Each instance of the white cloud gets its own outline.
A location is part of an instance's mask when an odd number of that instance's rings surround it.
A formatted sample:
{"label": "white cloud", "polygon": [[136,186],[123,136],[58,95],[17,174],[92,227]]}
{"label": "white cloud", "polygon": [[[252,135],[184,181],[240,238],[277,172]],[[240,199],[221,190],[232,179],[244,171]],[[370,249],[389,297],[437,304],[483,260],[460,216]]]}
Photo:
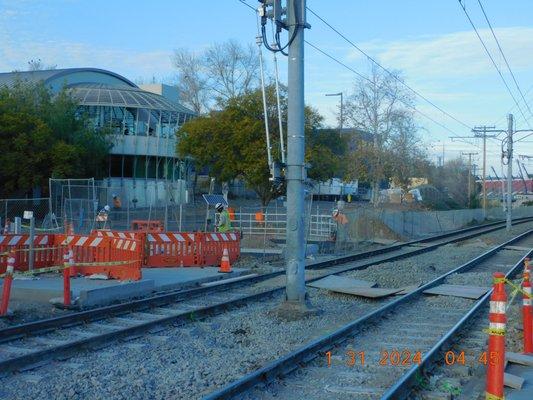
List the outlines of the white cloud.
{"label": "white cloud", "polygon": [[154,76],[161,78],[167,78],[174,74],[171,62],[172,51],[162,50],[140,51],[101,47],[78,42],[60,41],[37,41],[19,37],[15,39],[10,35],[0,31],[0,72],[7,72],[17,69],[21,70],[26,69],[28,61],[32,59],[41,59],[45,65],[56,65],[60,68],[75,67],[96,67],[111,70],[124,75],[130,79],[135,79],[139,77],[150,78]]}
{"label": "white cloud", "polygon": [[[465,77],[488,73],[495,73],[494,68],[484,51],[480,42],[473,31],[465,31],[389,42],[375,41],[359,44],[362,48],[370,54],[376,56],[381,63],[404,71],[410,76],[418,76],[422,78],[449,77]],[[495,32],[513,69],[516,70],[533,68],[533,60],[530,56],[533,52],[533,28],[526,27],[495,28]],[[489,30],[479,30],[481,36],[494,56],[496,63],[505,67]],[[351,60],[357,60],[361,58],[361,53],[351,49],[347,57]]]}

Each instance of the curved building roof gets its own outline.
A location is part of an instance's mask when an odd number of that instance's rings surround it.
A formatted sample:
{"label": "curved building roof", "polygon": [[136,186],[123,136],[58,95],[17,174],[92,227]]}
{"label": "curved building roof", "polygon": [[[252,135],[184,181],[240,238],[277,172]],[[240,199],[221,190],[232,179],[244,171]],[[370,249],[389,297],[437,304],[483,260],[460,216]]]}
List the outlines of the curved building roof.
{"label": "curved building roof", "polygon": [[0,73],[0,86],[5,85],[11,87],[16,81],[29,82],[35,83],[41,81],[55,93],[65,87],[69,88],[74,98],[78,100],[80,105],[87,105],[110,106],[154,109],[194,114],[191,110],[158,94],[142,90],[135,84],[123,76],[110,71],[94,68],[70,68],[64,69],[33,71],[25,71],[6,73]]}
{"label": "curved building roof", "polygon": [[79,104],[86,105],[113,106],[120,107],[154,109],[168,111],[176,111],[186,113],[192,113],[192,111],[178,103],[173,102],[160,95],[142,90],[142,89],[135,87],[124,88],[112,87],[100,84],[82,84],[78,85],[68,86],[74,98],[78,100]]}

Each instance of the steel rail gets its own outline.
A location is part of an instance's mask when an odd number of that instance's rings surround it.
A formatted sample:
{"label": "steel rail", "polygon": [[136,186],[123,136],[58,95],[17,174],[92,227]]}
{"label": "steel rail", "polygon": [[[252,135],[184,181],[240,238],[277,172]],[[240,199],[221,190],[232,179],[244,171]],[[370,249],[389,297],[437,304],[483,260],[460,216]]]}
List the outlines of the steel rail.
{"label": "steel rail", "polygon": [[203,400],[229,399],[262,382],[268,381],[276,377],[285,375],[298,368],[301,363],[305,363],[317,357],[319,352],[330,348],[346,340],[353,335],[366,324],[385,315],[393,309],[422,295],[423,291],[440,284],[450,275],[469,270],[506,247],[532,234],[533,230],[529,230],[493,248],[460,266],[447,272],[407,294],[400,297],[332,332],[310,342],[306,345],[258,369],[206,396]]}
{"label": "steel rail", "polygon": [[[410,369],[388,390],[384,394],[381,399],[383,400],[394,399],[404,399],[409,395],[416,382],[416,377],[424,370],[429,370],[439,355],[442,349],[449,348],[450,344],[454,341],[455,337],[482,309],[488,302],[493,291],[492,287],[481,299],[477,301],[473,307],[429,350],[422,359],[420,364],[415,365]],[[533,255],[533,248],[525,255],[510,269],[504,277],[511,278],[518,272],[523,265],[524,259]]]}
{"label": "steel rail", "polygon": [[[127,313],[157,307],[203,295],[265,280],[284,274],[284,269],[246,279],[232,282],[222,285],[203,287],[161,294],[145,298],[73,313],[66,315],[29,322],[0,329],[0,343],[20,337],[38,333],[68,325],[79,323],[92,322]],[[353,267],[346,267],[307,281],[317,280],[329,275],[346,272],[356,269],[363,269],[380,263],[394,261],[424,253],[435,249],[441,246],[495,231],[503,228],[505,223],[500,221],[499,222],[461,229],[430,237],[398,244],[375,250],[338,257],[333,259],[311,263],[305,268],[310,269],[319,269],[373,257],[420,243],[426,243],[460,235],[456,238],[417,249],[377,260]],[[522,218],[516,220],[516,224],[528,223],[532,218]]]}
{"label": "steel rail", "polygon": [[[44,349],[17,356],[0,361],[0,370],[7,372],[15,370],[59,356],[67,355],[76,349],[82,349],[102,345],[118,339],[139,334],[159,325],[174,323],[183,324],[193,320],[202,318],[255,301],[273,296],[283,291],[285,287],[281,286],[276,288],[236,298],[211,305],[182,312],[178,311],[173,315],[163,316],[158,315],[157,319],[150,320],[131,326],[125,326],[118,330],[97,334],[92,336],[70,341]],[[449,241],[442,242],[407,253],[392,256],[396,259],[408,257],[460,239],[454,238]],[[381,260],[335,271],[328,274],[305,280],[309,282],[320,279],[326,276],[355,269],[360,269],[378,263],[385,262]],[[30,332],[11,336],[1,342],[3,342],[29,337],[33,334],[54,329],[54,326],[50,329]],[[121,315],[116,313],[109,314],[99,314],[97,319],[90,321],[94,322],[109,317],[115,317]],[[63,324],[59,327],[74,327],[79,325],[79,321],[75,320],[68,324]],[[461,237],[465,239],[488,232],[483,231]],[[132,310],[124,309],[125,314]],[[130,303],[117,306],[124,307]],[[489,231],[492,231],[500,228],[493,228]],[[499,247],[511,243],[507,242]],[[12,328],[20,328],[20,326]]]}

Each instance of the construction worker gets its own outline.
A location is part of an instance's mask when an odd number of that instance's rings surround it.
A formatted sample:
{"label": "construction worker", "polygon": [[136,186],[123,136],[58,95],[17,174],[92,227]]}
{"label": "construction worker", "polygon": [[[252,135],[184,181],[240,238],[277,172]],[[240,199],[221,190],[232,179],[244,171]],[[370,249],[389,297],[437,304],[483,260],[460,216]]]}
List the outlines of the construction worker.
{"label": "construction worker", "polygon": [[334,229],[334,233],[333,231],[332,237],[335,242],[337,251],[340,247],[343,246],[346,240],[346,226],[348,222],[346,215],[340,212],[339,209],[334,209],[332,213],[332,218],[335,224]]}
{"label": "construction worker", "polygon": [[110,206],[105,204],[104,208],[99,211],[96,217],[96,224],[98,229],[105,229],[108,219],[108,215],[110,211]]}
{"label": "construction worker", "polygon": [[122,206],[120,197],[116,194],[114,194],[112,195],[113,203],[113,208],[116,210],[120,210]]}
{"label": "construction worker", "polygon": [[228,232],[232,230],[230,217],[229,213],[225,208],[224,204],[220,203],[215,204],[215,209],[217,213],[215,220],[216,230],[217,232],[224,233]]}

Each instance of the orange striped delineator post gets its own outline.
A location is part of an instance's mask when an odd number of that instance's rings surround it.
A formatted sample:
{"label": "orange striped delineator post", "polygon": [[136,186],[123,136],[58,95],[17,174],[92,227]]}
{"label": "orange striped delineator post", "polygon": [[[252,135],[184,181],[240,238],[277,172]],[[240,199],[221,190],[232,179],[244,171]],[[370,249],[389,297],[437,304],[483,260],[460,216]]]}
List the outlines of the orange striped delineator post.
{"label": "orange striped delineator post", "polygon": [[530,280],[530,272],[527,264],[525,264],[522,287],[523,289],[523,335],[524,353],[533,353],[533,301],[531,297],[532,291],[532,286]]}
{"label": "orange striped delineator post", "polygon": [[73,250],[69,249],[63,256],[64,260],[63,279],[63,304],[66,308],[71,305],[71,298],[70,275],[70,270],[73,263]]}
{"label": "orange striped delineator post", "polygon": [[494,280],[493,291],[490,299],[489,322],[489,335],[487,360],[486,400],[504,400],[504,380],[505,358],[505,342],[506,320],[506,310],[507,296],[505,290],[505,274],[496,271],[493,276]]}
{"label": "orange striped delineator post", "polygon": [[221,273],[230,273],[231,271],[231,266],[229,256],[228,249],[225,247],[223,251],[222,259],[221,260],[220,267],[218,272]]}
{"label": "orange striped delineator post", "polygon": [[7,263],[7,268],[3,283],[2,298],[0,305],[0,316],[4,316],[7,315],[9,303],[10,294],[13,278],[14,267],[15,261],[14,253],[15,252],[11,251],[8,256]]}

